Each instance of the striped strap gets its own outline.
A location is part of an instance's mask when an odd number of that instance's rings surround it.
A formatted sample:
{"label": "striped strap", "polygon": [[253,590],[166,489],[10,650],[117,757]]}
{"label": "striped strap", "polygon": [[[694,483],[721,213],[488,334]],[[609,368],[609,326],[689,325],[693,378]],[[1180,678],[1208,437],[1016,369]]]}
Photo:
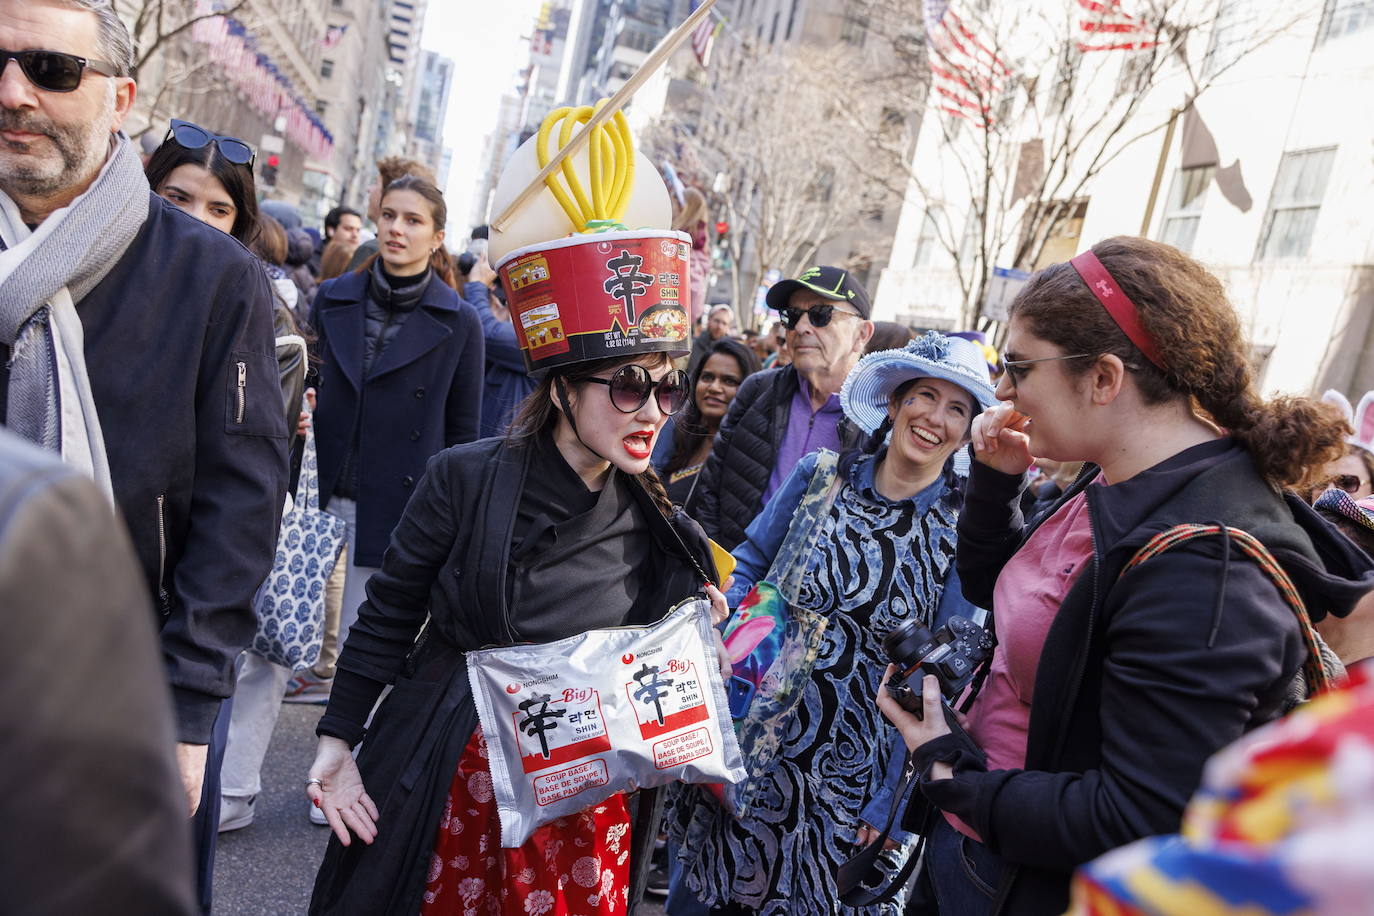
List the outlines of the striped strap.
{"label": "striped strap", "polygon": [[[1272,580],[1285,602],[1289,605],[1298,621],[1307,650],[1307,656],[1303,668],[1310,696],[1330,688],[1333,684],[1323,665],[1318,637],[1302,600],[1294,584],[1278,562],[1262,543],[1248,532],[1226,526],[1225,533],[1244,553],[1256,562],[1264,573]],[[1222,526],[1215,524],[1180,524],[1156,535],[1135,554],[1122,570],[1122,575],[1149,559],[1174,547],[1200,537],[1219,536],[1224,532]]]}

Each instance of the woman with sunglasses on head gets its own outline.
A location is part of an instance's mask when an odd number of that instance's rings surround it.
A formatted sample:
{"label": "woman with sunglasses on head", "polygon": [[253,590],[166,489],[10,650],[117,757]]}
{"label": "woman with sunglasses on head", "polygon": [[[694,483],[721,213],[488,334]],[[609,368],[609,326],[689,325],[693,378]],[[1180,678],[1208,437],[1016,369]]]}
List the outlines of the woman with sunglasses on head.
{"label": "woman with sunglasses on head", "polygon": [[[996,403],[982,357],[973,344],[932,332],[904,347],[865,355],[846,378],[839,397],[846,417],[868,437],[866,448],[849,450],[823,472],[819,454],[807,454],[750,525],[734,556],[738,562],[727,600],[734,607],[771,571],[801,525],[813,527],[805,548],[795,607],[822,615],[826,621],[822,644],[770,767],[754,774],[753,806],[739,818],[696,787],[681,786],[670,828],[684,872],[670,890],[669,916],[706,912],[771,914],[901,913],[902,894],[887,903],[852,909],[839,900],[837,869],[886,822],[905,752],[900,738],[871,705],[886,659],[883,637],[909,622],[934,628],[952,616],[971,617],[976,611],[964,599],[954,571],[954,528],[961,503],[962,482],[954,473],[953,455],[967,445],[974,416]],[[748,655],[743,627],[726,642],[727,653]],[[905,834],[890,841],[893,848],[910,840]]]}
{"label": "woman with sunglasses on head", "polygon": [[[259,212],[252,168],[254,151],[242,140],[218,135],[189,122],[173,119],[168,134],[146,163],[145,175],[153,191],[190,215],[230,235],[256,254],[273,288],[273,328],[286,428],[293,432],[288,445],[293,456],[308,421],[301,408],[308,357],[307,342],[294,316],[296,289],[280,266],[285,256],[286,238],[280,226]],[[222,762],[211,767],[206,803],[198,813],[196,829],[204,836],[245,826],[253,819],[253,800],[260,791],[260,773],[290,671],[246,652],[236,674],[235,703],[225,705],[216,722],[217,746],[222,748]]]}
{"label": "woman with sunglasses on head", "polygon": [[[1147,835],[1174,832],[1210,754],[1279,714],[1304,687],[1294,681],[1300,668],[1318,684],[1325,672],[1308,650],[1304,617],[1275,582],[1286,571],[1312,618],[1347,615],[1374,582],[1370,563],[1289,491],[1307,467],[1339,455],[1348,427],[1324,406],[1300,397],[1263,401],[1255,391],[1248,347],[1220,282],[1197,262],[1168,245],[1124,236],[1101,242],[1068,263],[1054,264],[1033,276],[1011,305],[999,405],[973,424],[974,461],[958,530],[957,565],[966,598],[992,610],[998,640],[985,685],[967,713],[967,734],[951,733],[935,677],[924,677],[924,716],[919,720],[882,691],[877,704],[902,732],[920,778],[908,821],[932,825],[912,913],[1058,914],[1066,908],[1073,869],[1110,849]],[[1053,508],[1026,526],[1018,504],[1027,471],[1036,457],[1089,463]]]}
{"label": "woman with sunglasses on head", "polygon": [[[586,812],[543,826],[519,849],[502,849],[486,754],[464,667],[464,651],[486,646],[552,641],[596,628],[649,623],[703,588],[701,569],[711,569],[709,547],[699,528],[673,509],[649,463],[653,445],[665,420],[687,402],[686,377],[669,362],[682,343],[637,337],[626,355],[542,367],[538,386],[522,405],[510,434],[446,450],[432,459],[408,503],[340,658],[307,791],[335,830],[315,887],[311,913],[427,914],[481,912],[607,914],[635,906],[639,889],[630,868],[642,871],[654,839],[655,794],[640,792],[635,803],[620,794]],[[362,738],[369,711],[386,684],[395,685],[370,724],[356,763],[349,750]],[[710,587],[716,613],[724,619],[724,597]]]}
{"label": "woman with sunglasses on head", "polygon": [[663,479],[670,499],[691,515],[692,500],[701,470],[710,454],[715,435],[742,381],[760,369],[757,357],[748,346],[736,339],[717,340],[707,348],[705,357],[698,362],[688,382],[692,396],[684,411],[668,420],[655,448],[653,459],[655,469]]}
{"label": "woman with sunglasses on head", "polygon": [[295,317],[293,287],[275,256],[279,246],[284,260],[285,244],[278,246],[276,234],[265,248],[261,239],[262,217],[257,203],[255,181],[252,170],[255,155],[251,147],[240,139],[218,135],[192,123],[173,118],[167,136],[145,164],[145,175],[153,191],[196,218],[232,236],[259,256],[274,290],[274,330],[278,340],[277,353],[284,408],[289,430],[295,430],[291,443],[293,450],[307,420],[299,410],[307,357],[305,345],[309,340]]}
{"label": "woman with sunglasses on head", "polygon": [[202,221],[222,230],[247,246],[251,244],[257,232],[259,213],[252,169],[255,157],[251,148],[242,140],[217,135],[188,122],[173,118],[166,138],[148,160],[144,171],[153,191]]}

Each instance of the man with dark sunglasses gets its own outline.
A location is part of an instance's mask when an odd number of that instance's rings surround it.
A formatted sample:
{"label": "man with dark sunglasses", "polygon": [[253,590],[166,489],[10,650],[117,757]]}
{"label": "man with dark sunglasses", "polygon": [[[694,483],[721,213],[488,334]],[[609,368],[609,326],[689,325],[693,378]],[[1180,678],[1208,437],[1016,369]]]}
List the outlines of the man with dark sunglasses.
{"label": "man with dark sunglasses", "polygon": [[[136,94],[130,37],[108,0],[0,0],[0,419],[11,431],[54,452],[97,482],[126,524],[146,583],[176,717],[176,755],[188,811],[201,811],[193,826],[200,848],[201,905],[209,911],[210,864],[219,805],[200,801],[218,796],[214,726],[234,683],[233,663],[255,634],[254,593],[271,567],[286,481],[286,435],[275,356],[270,289],[260,265],[237,241],[151,193],[136,149],[121,129]],[[83,678],[54,657],[53,677]],[[82,878],[54,871],[54,884]]]}
{"label": "man with dark sunglasses", "polygon": [[845,269],[818,265],[789,280],[775,284],[767,293],[767,305],[779,311],[792,364],[788,366],[756,373],[743,382],[719,430],[716,443],[701,476],[696,516],[711,538],[730,550],[743,541],[746,528],[803,455],[823,447],[838,451],[857,444],[861,433],[842,417],[838,396],[842,383],[863,352],[873,330],[869,297],[862,284]]}

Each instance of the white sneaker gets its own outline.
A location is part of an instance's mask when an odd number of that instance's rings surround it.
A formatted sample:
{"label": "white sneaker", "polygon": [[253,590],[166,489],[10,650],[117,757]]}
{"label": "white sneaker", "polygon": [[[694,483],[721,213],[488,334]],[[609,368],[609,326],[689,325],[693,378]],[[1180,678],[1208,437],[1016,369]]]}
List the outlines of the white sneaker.
{"label": "white sneaker", "polygon": [[318,826],[328,826],[328,822],[321,809],[315,806],[312,801],[309,805],[309,822]]}
{"label": "white sneaker", "polygon": [[218,832],[227,832],[243,828],[251,824],[254,818],[254,804],[257,797],[220,796],[220,818],[218,828]]}

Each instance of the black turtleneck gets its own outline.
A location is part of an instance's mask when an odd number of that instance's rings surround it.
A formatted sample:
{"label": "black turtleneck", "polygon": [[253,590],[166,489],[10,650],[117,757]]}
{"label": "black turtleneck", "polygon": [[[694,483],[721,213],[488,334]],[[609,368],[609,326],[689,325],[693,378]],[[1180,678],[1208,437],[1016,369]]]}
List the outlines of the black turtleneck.
{"label": "black turtleneck", "polygon": [[408,277],[395,276],[385,270],[382,260],[378,258],[374,263],[369,279],[367,297],[364,303],[365,314],[363,374],[365,378],[371,367],[398,333],[406,318],[421,302],[433,273],[427,266],[421,273]]}

